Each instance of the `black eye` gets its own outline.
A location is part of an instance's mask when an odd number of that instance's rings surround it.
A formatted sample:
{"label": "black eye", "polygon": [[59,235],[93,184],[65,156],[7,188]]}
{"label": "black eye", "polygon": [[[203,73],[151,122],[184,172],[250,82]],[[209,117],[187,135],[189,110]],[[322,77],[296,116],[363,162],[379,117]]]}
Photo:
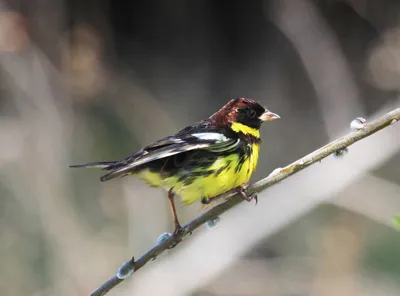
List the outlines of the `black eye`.
{"label": "black eye", "polygon": [[256,112],[252,109],[249,109],[247,112],[247,113],[250,118],[254,118],[256,116]]}

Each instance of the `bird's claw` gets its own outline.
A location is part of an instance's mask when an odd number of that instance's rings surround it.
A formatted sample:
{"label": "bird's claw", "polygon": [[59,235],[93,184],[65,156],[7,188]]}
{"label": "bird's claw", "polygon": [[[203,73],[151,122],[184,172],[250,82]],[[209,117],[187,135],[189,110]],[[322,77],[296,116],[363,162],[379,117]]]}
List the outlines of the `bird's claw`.
{"label": "bird's claw", "polygon": [[258,201],[258,196],[256,192],[254,192],[248,195],[245,191],[245,190],[243,187],[240,191],[240,193],[243,199],[249,202],[253,200],[255,200],[255,204],[257,205]]}
{"label": "bird's claw", "polygon": [[254,192],[250,194],[250,201],[253,200],[255,200],[255,205],[259,204],[258,203],[258,196],[256,192]]}
{"label": "bird's claw", "polygon": [[254,192],[248,195],[245,191],[248,187],[249,186],[242,185],[244,186],[237,187],[221,195],[219,195],[215,197],[209,198],[203,197],[201,198],[201,202],[203,205],[207,205],[218,199],[228,193],[233,192],[231,193],[235,193],[239,192],[243,199],[249,202],[253,200],[255,200],[256,204],[258,203],[258,197],[256,192]]}
{"label": "bird's claw", "polygon": [[179,223],[175,223],[175,229],[173,233],[173,236],[177,236],[179,233],[183,232],[184,229],[183,229]]}
{"label": "bird's claw", "polygon": [[168,247],[168,249],[172,249],[173,248],[179,243],[182,241],[182,238],[178,236],[178,235],[184,231],[184,229],[179,223],[175,223],[175,229],[173,233],[174,240],[172,244]]}

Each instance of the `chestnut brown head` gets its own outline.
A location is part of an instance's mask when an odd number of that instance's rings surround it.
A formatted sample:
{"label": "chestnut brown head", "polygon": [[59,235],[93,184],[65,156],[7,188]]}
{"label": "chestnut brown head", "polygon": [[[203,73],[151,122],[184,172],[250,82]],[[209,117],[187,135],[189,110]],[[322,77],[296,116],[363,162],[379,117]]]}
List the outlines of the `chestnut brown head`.
{"label": "chestnut brown head", "polygon": [[230,101],[217,112],[209,118],[218,126],[230,126],[233,122],[239,123],[254,129],[259,129],[263,121],[268,121],[281,118],[276,114],[271,112],[254,100],[247,98],[237,98]]}

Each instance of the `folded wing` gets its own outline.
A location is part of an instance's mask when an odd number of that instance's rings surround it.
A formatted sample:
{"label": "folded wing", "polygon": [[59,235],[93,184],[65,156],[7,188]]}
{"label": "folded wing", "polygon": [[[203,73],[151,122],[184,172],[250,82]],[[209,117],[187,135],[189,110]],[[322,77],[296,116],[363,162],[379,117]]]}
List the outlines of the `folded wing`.
{"label": "folded wing", "polygon": [[202,132],[198,133],[184,134],[168,137],[149,145],[145,147],[137,153],[134,154],[119,162],[114,163],[105,169],[110,172],[101,177],[101,181],[106,181],[116,177],[125,175],[135,171],[136,168],[149,162],[193,150],[199,149],[203,149],[216,152],[234,150],[239,143],[239,139],[230,138],[221,133],[215,132]]}

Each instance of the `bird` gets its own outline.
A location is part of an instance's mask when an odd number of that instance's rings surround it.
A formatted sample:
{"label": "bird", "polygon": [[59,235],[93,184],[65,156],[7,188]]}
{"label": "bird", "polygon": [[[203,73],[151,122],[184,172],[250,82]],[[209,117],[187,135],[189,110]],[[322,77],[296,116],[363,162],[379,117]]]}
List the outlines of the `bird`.
{"label": "bird", "polygon": [[247,195],[245,190],[251,177],[257,166],[261,141],[260,128],[263,122],[281,118],[278,114],[272,112],[253,99],[241,97],[231,100],[208,118],[197,122],[180,130],[176,134],[163,138],[144,147],[137,152],[119,161],[109,161],[93,162],[73,165],[69,167],[78,168],[99,168],[107,172],[99,180],[107,181],[117,177],[132,175],[144,180],[149,186],[163,189],[168,192],[168,199],[175,227],[173,234],[177,235],[182,229],[177,215],[174,198],[179,195],[183,205],[188,205],[200,200],[203,205],[207,204],[228,192],[239,193],[245,200],[250,201],[258,198],[255,193]]}

